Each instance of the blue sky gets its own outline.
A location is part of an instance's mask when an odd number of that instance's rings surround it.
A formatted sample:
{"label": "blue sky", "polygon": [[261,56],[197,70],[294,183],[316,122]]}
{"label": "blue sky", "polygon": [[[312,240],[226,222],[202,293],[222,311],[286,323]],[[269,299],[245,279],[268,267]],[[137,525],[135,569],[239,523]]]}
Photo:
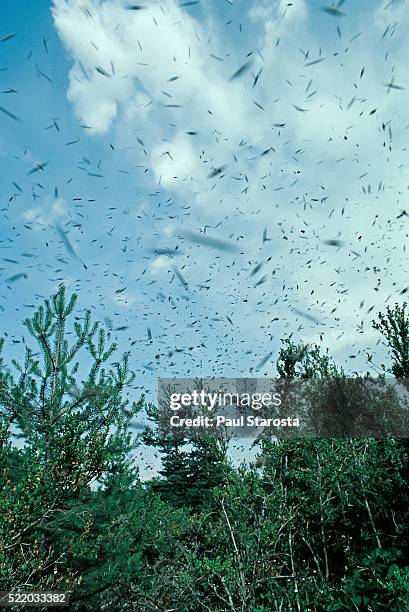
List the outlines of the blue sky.
{"label": "blue sky", "polygon": [[[296,340],[322,343],[348,371],[366,369],[367,351],[378,365],[385,360],[385,351],[370,324],[377,311],[402,298],[408,283],[406,246],[409,218],[400,212],[407,209],[408,57],[407,31],[409,14],[406,2],[343,2],[336,17],[322,10],[324,3],[295,1],[211,2],[182,7],[172,0],[145,3],[144,10],[128,11],[124,0],[55,0],[2,2],[0,39],[13,32],[16,36],[0,43],[0,106],[22,120],[0,113],[1,274],[0,325],[9,338],[6,350],[15,355],[24,330],[20,322],[62,282],[79,293],[81,308],[90,307],[125,351],[132,348],[132,365],[138,376],[137,386],[155,399],[157,377],[273,375],[281,337],[292,332]],[[68,253],[57,228],[62,228],[77,256]]]}

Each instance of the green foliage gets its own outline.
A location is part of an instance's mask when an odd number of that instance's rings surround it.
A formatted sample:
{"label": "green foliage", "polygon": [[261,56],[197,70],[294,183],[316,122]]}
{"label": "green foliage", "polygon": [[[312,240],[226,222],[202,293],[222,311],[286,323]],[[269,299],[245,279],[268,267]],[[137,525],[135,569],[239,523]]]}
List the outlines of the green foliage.
{"label": "green foliage", "polygon": [[[160,473],[161,477],[152,482],[151,486],[163,499],[168,501],[177,507],[186,506],[195,511],[205,506],[209,493],[214,487],[221,486],[225,483],[231,470],[227,458],[228,441],[219,436],[198,435],[187,437],[175,438],[168,434],[163,434],[156,428],[146,428],[143,438],[145,444],[156,447],[161,452],[162,466]],[[149,413],[154,423],[158,413],[152,406]]]}
{"label": "green foliage", "polygon": [[[132,466],[133,443],[128,424],[143,406],[143,399],[134,404],[126,395],[133,381],[128,355],[111,364],[116,349],[88,313],[76,313],[76,295],[67,300],[63,287],[25,323],[36,345],[27,349],[22,363],[13,361],[16,374],[6,367],[0,351],[0,589],[22,588],[72,591],[72,611],[205,612],[313,612],[355,610],[406,612],[409,608],[409,514],[408,449],[407,440],[363,438],[260,439],[258,465],[233,468],[228,457],[228,441],[222,436],[187,435],[182,429],[176,438],[162,428],[161,413],[153,406],[145,407],[152,424],[144,433],[144,442],[161,452],[162,464],[160,475],[143,484]],[[277,367],[284,386],[292,381],[331,382],[323,402],[328,402],[346,376],[319,347],[296,344],[287,337],[280,352]],[[407,375],[407,323],[405,305],[386,312],[374,326],[383,333],[391,346],[394,375]],[[359,402],[359,390],[350,389],[354,401]]]}
{"label": "green foliage", "polygon": [[[67,301],[64,286],[55,295],[44,303],[25,324],[37,346],[37,352],[27,345],[23,363],[12,362],[17,374],[16,378],[1,362],[0,385],[0,452],[2,485],[1,492],[0,532],[1,536],[0,553],[2,572],[1,588],[10,588],[19,584],[41,585],[58,584],[59,578],[58,568],[65,553],[56,554],[45,528],[56,514],[64,511],[66,503],[78,497],[82,491],[124,462],[133,446],[129,432],[129,423],[142,407],[143,400],[133,403],[124,398],[124,393],[133,381],[127,354],[112,366],[106,367],[116,348],[115,344],[107,344],[105,333],[96,323],[92,324],[89,311],[70,325],[77,299],[75,294]],[[12,439],[19,438],[19,449],[12,445]]]}
{"label": "green foliage", "polygon": [[387,306],[386,313],[379,313],[378,320],[373,322],[373,327],[384,336],[390,349],[392,357],[392,366],[391,370],[395,377],[400,378],[409,379],[409,316],[407,310],[407,304],[405,301],[402,306],[395,304],[394,308]]}
{"label": "green foliage", "polygon": [[305,379],[338,376],[342,373],[332,361],[330,356],[327,354],[322,355],[320,347],[316,345],[295,344],[290,337],[283,339],[281,349],[280,349],[276,366],[278,374],[283,378],[296,378]]}
{"label": "green foliage", "polygon": [[[111,610],[122,610],[140,600],[144,602],[144,596],[152,591],[155,581],[155,570],[166,560],[166,564],[171,564],[175,555],[174,542],[180,534],[186,521],[184,512],[178,512],[166,505],[148,489],[144,489],[130,470],[125,469],[109,478],[102,489],[88,492],[80,498],[71,502],[64,513],[58,516],[47,526],[53,545],[58,552],[67,551],[59,571],[68,575],[71,571],[80,578],[72,598],[72,610],[82,610],[85,604],[88,610],[99,610],[105,605]],[[165,585],[158,580],[156,587],[165,589]]]}

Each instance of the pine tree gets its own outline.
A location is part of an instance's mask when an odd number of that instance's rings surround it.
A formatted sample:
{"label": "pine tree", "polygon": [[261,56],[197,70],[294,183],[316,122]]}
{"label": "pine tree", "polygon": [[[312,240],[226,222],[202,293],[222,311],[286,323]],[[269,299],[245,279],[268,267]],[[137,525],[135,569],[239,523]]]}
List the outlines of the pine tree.
{"label": "pine tree", "polygon": [[[168,426],[169,420],[169,399],[172,389],[168,388],[159,406],[148,405],[147,410],[147,415],[153,426],[147,427],[143,435],[143,442],[158,449],[161,456],[162,468],[159,472],[161,477],[155,480],[152,484],[153,489],[165,500],[170,502],[176,507],[186,506],[194,510],[198,510],[204,506],[212,489],[225,483],[231,470],[227,457],[228,442],[222,430],[217,435],[206,432],[198,432],[194,434],[181,427],[176,431],[170,431]],[[197,388],[202,388],[202,381],[197,381]]]}
{"label": "pine tree", "polygon": [[[135,378],[129,369],[129,355],[109,366],[116,348],[114,343],[108,345],[104,330],[91,321],[90,311],[75,317],[76,295],[66,300],[65,288],[61,286],[57,293],[38,308],[32,318],[24,322],[37,346],[37,351],[27,346],[23,363],[13,360],[16,377],[0,361],[0,460],[2,485],[0,491],[0,554],[3,571],[0,582],[3,588],[10,588],[25,581],[30,585],[57,585],[59,577],[58,568],[61,561],[53,553],[50,534],[44,528],[66,504],[86,491],[91,483],[123,464],[133,444],[129,432],[129,422],[142,408],[143,398],[137,403],[130,402],[124,395]],[[12,442],[16,437],[21,439],[17,448]]]}

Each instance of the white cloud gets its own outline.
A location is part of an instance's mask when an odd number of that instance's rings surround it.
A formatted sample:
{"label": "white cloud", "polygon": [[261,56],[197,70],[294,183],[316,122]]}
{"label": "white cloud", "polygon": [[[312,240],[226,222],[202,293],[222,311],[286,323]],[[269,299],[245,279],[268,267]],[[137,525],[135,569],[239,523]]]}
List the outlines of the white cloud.
{"label": "white cloud", "polygon": [[[147,10],[138,12],[126,11],[122,2],[113,0],[101,3],[92,2],[55,0],[53,10],[54,22],[61,37],[75,61],[70,76],[69,98],[74,104],[80,118],[98,132],[106,132],[117,115],[120,103],[128,106],[130,98],[142,89],[151,98],[162,98],[164,104],[168,101],[161,91],[167,80],[175,76],[175,70],[182,79],[190,52],[194,57],[189,63],[190,75],[194,77],[198,87],[205,70],[205,63],[198,52],[199,43],[194,28],[199,26],[171,1],[157,3],[153,2]],[[185,94],[183,85],[169,88],[179,90]],[[191,78],[187,94],[192,85]]]}
{"label": "white cloud", "polygon": [[201,170],[196,157],[196,152],[188,136],[178,133],[176,137],[169,141],[161,143],[152,149],[151,162],[154,169],[156,179],[162,187],[171,187],[176,183],[186,180],[198,175]]}
{"label": "white cloud", "polygon": [[161,255],[157,257],[151,262],[150,267],[150,271],[155,274],[155,273],[160,272],[164,270],[168,270],[171,266],[171,260],[169,257]]}
{"label": "white cloud", "polygon": [[67,214],[67,209],[65,200],[62,198],[55,198],[50,203],[39,207],[34,207],[26,210],[21,214],[24,220],[33,224],[34,229],[39,229],[47,225],[51,225]]}

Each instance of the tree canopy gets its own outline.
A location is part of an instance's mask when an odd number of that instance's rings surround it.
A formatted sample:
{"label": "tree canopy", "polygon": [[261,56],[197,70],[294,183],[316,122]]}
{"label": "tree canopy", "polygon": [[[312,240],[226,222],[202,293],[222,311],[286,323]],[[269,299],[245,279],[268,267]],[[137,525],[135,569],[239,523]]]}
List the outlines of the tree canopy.
{"label": "tree canopy", "polygon": [[[220,436],[172,438],[161,432],[157,407],[146,404],[143,397],[135,399],[130,355],[117,356],[117,349],[88,311],[79,311],[76,296],[67,297],[63,286],[24,323],[30,335],[22,361],[0,358],[0,590],[69,590],[72,610],[213,612],[328,611],[342,610],[403,611],[409,609],[409,489],[407,440],[353,438],[257,439],[258,461],[234,466],[228,452],[228,441]],[[286,338],[278,355],[277,370],[282,379],[342,378],[344,372],[320,347],[297,344]],[[391,372],[398,378],[407,376],[409,359],[407,304],[382,312],[373,327],[383,334],[392,354]],[[133,451],[141,443],[155,447],[163,459],[160,473],[149,480],[140,479]],[[131,436],[131,421],[143,409],[151,420],[140,441]]]}

